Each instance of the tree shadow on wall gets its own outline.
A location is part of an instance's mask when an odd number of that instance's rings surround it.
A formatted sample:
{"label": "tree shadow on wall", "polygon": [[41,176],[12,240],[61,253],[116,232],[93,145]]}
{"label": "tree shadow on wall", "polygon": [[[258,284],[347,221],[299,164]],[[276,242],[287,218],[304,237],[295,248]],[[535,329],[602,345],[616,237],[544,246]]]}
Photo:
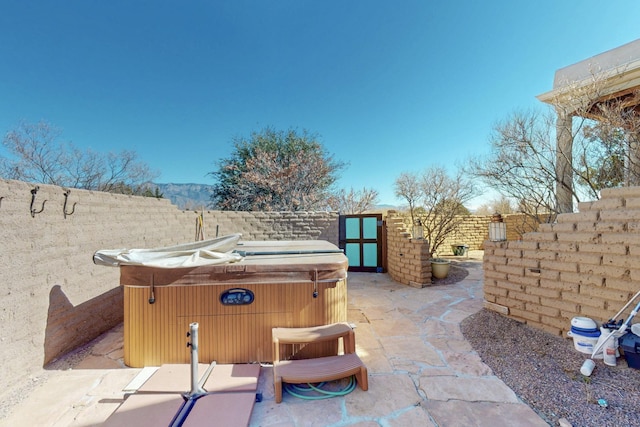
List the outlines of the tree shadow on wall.
{"label": "tree shadow on wall", "polygon": [[55,285],[51,290],[49,296],[49,305],[44,344],[44,366],[49,369],[57,369],[46,365],[58,358],[87,343],[109,330],[122,323],[124,310],[123,305],[123,291],[120,285],[102,294],[75,306],[70,301],[65,294],[60,285]]}

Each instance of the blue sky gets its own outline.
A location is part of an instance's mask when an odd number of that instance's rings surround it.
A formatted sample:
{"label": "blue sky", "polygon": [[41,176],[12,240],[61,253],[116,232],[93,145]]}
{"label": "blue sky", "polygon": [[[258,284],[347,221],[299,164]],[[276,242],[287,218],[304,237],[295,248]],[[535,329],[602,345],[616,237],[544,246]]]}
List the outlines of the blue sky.
{"label": "blue sky", "polygon": [[326,149],[338,159],[349,163],[338,186],[378,189],[381,203],[397,204],[392,185],[398,174],[438,165],[453,171],[470,156],[486,154],[492,125],[517,110],[542,107],[536,96],[551,89],[555,70],[640,38],[640,1],[628,0],[452,1],[303,0],[225,1],[3,1],[0,9],[0,130],[4,135],[21,121],[36,122],[43,120],[62,130],[62,140],[103,152],[131,149],[161,175],[156,182],[213,184],[207,173],[216,169],[217,161],[230,155],[233,136],[246,136],[265,127],[306,129],[319,134]]}

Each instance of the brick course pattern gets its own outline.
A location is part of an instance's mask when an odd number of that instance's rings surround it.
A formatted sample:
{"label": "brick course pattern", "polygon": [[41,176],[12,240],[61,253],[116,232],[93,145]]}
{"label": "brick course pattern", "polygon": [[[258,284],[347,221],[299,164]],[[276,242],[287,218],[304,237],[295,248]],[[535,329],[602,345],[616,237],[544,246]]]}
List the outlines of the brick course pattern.
{"label": "brick course pattern", "polygon": [[[443,255],[453,255],[452,245],[463,244],[468,246],[470,250],[483,250],[485,242],[488,238],[488,230],[491,216],[465,216],[461,218],[460,225],[456,231],[449,236],[439,250],[437,255],[432,254],[428,240],[422,239],[413,239],[412,234],[413,228],[410,217],[407,213],[389,210],[386,218],[387,260],[387,271],[391,278],[400,283],[416,287],[424,287],[432,284],[430,258]],[[523,215],[504,215],[507,231],[507,239],[521,239],[520,229],[533,229],[530,221]]]}
{"label": "brick course pattern", "polygon": [[579,212],[559,215],[556,223],[540,225],[538,231],[522,234],[522,240],[502,242],[484,242],[484,284],[485,306],[517,320],[558,335],[565,335],[570,328],[570,320],[576,316],[590,317],[599,322],[612,318],[639,289],[638,284],[640,277],[640,212],[638,208],[640,196],[640,186],[603,190],[599,201],[579,203]]}
{"label": "brick course pattern", "polygon": [[[460,217],[460,225],[447,237],[444,242],[438,249],[438,255],[453,255],[452,246],[462,244],[468,246],[470,250],[483,250],[485,241],[489,238],[488,231],[492,216],[480,215],[468,215]],[[533,224],[532,220],[521,214],[509,214],[503,216],[507,232],[507,240],[521,240],[523,231],[530,231],[536,228],[538,224]],[[397,217],[402,219],[407,232],[411,232],[413,228],[409,214],[405,212],[390,211]]]}
{"label": "brick course pattern", "polygon": [[429,243],[423,239],[413,239],[403,216],[392,210],[387,212],[386,226],[387,234],[387,272],[392,279],[403,284],[421,288],[431,284],[431,266],[429,260],[430,256]]}
{"label": "brick course pattern", "polygon": [[[92,256],[98,249],[150,248],[174,245],[196,240],[196,216],[202,212],[182,211],[167,200],[72,189],[68,196],[66,211],[72,215],[64,215],[65,188],[39,184],[32,209],[41,213],[30,214],[33,184],[9,180],[0,180],[0,240],[3,246],[0,258],[0,268],[2,272],[0,315],[2,347],[0,351],[0,398],[6,393],[16,392],[44,365],[61,355],[88,342],[121,322],[123,318],[122,290],[119,286],[119,269],[93,265]],[[204,211],[204,237],[240,232],[245,240],[284,240],[323,239],[338,245],[338,214],[333,212],[236,212]]]}

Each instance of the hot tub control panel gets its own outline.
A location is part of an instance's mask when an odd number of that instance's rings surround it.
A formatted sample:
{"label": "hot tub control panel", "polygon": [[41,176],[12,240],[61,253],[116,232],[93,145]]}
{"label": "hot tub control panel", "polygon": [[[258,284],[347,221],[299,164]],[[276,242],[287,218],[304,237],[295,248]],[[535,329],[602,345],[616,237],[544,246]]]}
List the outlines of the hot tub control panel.
{"label": "hot tub control panel", "polygon": [[254,300],[254,295],[252,291],[248,289],[242,288],[234,288],[224,291],[220,296],[220,302],[224,305],[246,305],[251,304]]}

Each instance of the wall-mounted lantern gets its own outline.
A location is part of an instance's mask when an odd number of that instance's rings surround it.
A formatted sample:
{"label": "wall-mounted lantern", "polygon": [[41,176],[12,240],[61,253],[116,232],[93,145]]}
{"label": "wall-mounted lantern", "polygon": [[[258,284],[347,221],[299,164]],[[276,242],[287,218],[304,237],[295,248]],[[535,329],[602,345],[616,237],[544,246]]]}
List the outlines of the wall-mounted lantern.
{"label": "wall-mounted lantern", "polygon": [[492,215],[491,220],[489,224],[489,241],[507,241],[506,232],[506,224],[503,220],[502,215],[496,212]]}
{"label": "wall-mounted lantern", "polygon": [[423,225],[420,219],[416,219],[413,226],[412,235],[414,239],[423,239],[424,237]]}

